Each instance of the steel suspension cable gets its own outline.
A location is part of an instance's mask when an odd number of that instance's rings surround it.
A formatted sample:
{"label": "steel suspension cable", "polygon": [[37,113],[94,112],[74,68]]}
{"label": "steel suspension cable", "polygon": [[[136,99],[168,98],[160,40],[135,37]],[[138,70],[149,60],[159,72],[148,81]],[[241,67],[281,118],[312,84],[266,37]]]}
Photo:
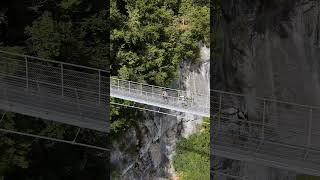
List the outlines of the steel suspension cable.
{"label": "steel suspension cable", "polygon": [[47,140],[51,140],[52,141],[64,143],[74,145],[85,147],[98,150],[105,151],[110,151],[110,149],[96,146],[92,145],[84,144],[85,143],[80,143],[73,141],[64,140],[55,138],[47,137],[39,135],[32,134],[28,133],[20,132],[13,130],[11,130],[0,128],[0,132],[13,134],[25,136],[36,138]]}

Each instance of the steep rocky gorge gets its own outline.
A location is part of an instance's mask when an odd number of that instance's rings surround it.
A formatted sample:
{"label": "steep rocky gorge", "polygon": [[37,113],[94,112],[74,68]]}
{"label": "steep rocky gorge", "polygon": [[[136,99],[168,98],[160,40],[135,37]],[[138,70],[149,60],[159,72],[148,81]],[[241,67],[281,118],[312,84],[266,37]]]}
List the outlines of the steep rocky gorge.
{"label": "steep rocky gorge", "polygon": [[[309,105],[320,105],[319,77],[320,71],[320,1],[316,0],[261,0],[249,1],[225,0],[221,2],[221,17],[214,19],[215,28],[217,35],[217,46],[216,51],[211,53],[219,54],[216,58],[212,58],[211,88],[245,94],[246,95],[246,103],[253,102],[248,98],[256,96]],[[250,180],[260,179],[271,180],[275,180],[294,179],[295,173],[267,167],[260,166],[255,164],[243,164],[235,161],[228,164],[232,164],[234,171],[240,171]],[[249,113],[255,113],[253,104],[247,106]],[[227,162],[224,158],[219,160]]]}
{"label": "steep rocky gorge", "polygon": [[[112,148],[110,161],[112,166],[118,173],[117,177],[114,176],[113,179],[159,179],[163,178],[168,179],[173,178],[175,173],[171,162],[174,152],[177,139],[182,136],[185,137],[193,133],[197,124],[202,123],[202,117],[176,112],[167,112],[178,116],[171,116],[150,112],[144,112],[144,117],[143,121],[137,121],[137,125],[135,127],[131,127],[128,131],[112,143]],[[196,63],[188,62],[181,62],[179,69],[179,78],[172,83],[171,87],[184,90],[188,92],[197,92],[205,95],[209,95],[210,50],[200,43],[199,45],[201,58]],[[159,108],[153,107],[157,110]]]}

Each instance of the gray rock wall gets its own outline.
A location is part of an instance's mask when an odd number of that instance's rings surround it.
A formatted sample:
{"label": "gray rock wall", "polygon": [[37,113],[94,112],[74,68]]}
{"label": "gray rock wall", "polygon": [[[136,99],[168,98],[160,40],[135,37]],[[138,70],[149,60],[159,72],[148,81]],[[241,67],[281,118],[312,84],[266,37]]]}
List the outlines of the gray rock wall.
{"label": "gray rock wall", "polygon": [[[241,93],[251,96],[257,96],[310,105],[320,105],[320,91],[319,87],[320,79],[320,69],[319,65],[320,61],[320,0],[222,0],[222,13],[220,18],[214,18],[214,28],[217,42],[212,60],[211,88],[216,89]],[[260,166],[253,164],[244,164],[239,171],[251,180],[257,179],[276,180],[293,179],[295,174],[291,172]],[[221,163],[226,160],[221,159],[217,159]],[[253,112],[254,105],[250,106]]]}

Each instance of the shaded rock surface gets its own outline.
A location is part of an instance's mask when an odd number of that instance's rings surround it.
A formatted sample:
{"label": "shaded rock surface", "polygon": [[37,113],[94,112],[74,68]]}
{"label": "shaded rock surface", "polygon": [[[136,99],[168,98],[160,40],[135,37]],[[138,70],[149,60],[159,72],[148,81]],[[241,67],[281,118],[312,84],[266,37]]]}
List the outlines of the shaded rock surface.
{"label": "shaded rock surface", "polygon": [[[221,2],[222,6],[222,11],[221,18],[216,18],[215,27],[219,43],[215,53],[221,53],[217,57],[212,59],[211,89],[216,89],[241,93],[249,96],[246,100],[248,111],[254,113],[255,102],[250,103],[249,97],[256,96],[303,104],[320,106],[320,101],[319,80],[320,70],[319,66],[320,60],[320,1],[316,0],[268,0],[242,1],[226,0]],[[259,179],[274,180],[283,180],[294,179],[296,173],[256,165],[256,164],[236,165],[242,168],[233,171],[238,171],[247,176],[249,180]],[[220,159],[221,163],[226,160]]]}

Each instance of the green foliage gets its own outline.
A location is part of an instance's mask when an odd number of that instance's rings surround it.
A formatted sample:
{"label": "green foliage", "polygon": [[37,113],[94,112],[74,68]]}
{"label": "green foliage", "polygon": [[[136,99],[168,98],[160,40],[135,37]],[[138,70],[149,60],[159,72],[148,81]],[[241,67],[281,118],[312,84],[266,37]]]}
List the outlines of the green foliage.
{"label": "green foliage", "polygon": [[[120,106],[116,105],[111,105],[110,111],[111,117],[111,134],[112,140],[114,140],[127,130],[130,127],[140,120],[143,119],[143,115],[141,111],[134,109]],[[127,105],[133,105],[133,103],[129,101],[126,101],[112,98],[111,101],[117,103]]]}
{"label": "green foliage", "polygon": [[109,30],[107,18],[108,15],[106,10],[104,10],[99,13],[88,18],[85,18],[83,23],[81,23],[79,36],[78,40],[82,50],[81,55],[85,55],[86,58],[90,59],[89,64],[93,66],[97,67],[101,69],[108,69],[110,65],[109,64]]}
{"label": "green foliage", "polygon": [[60,4],[60,6],[64,9],[68,9],[74,7],[72,6],[76,6],[80,4],[82,2],[78,0],[62,0]]}
{"label": "green foliage", "polygon": [[113,179],[120,179],[121,178],[121,174],[118,170],[114,170],[113,172],[112,170],[111,177]]}
{"label": "green foliage", "polygon": [[98,13],[82,19],[81,22],[74,22],[73,17],[66,12],[62,17],[57,18],[52,15],[52,12],[45,11],[42,15],[33,22],[32,26],[27,26],[25,30],[26,33],[29,37],[27,41],[28,52],[31,54],[35,54],[44,58],[55,59],[77,64],[87,65],[97,67],[104,69],[108,68],[109,34],[107,19],[107,11],[105,10]]}
{"label": "green foliage", "polygon": [[[191,135],[187,138],[183,138],[178,141],[176,149],[176,154],[173,158],[173,164],[176,171],[180,179],[185,180],[193,180],[204,179],[202,180],[210,179],[210,127],[208,123],[203,123],[203,125],[199,128],[199,132]],[[204,120],[204,122],[208,122],[208,120]]]}
{"label": "green foliage", "polygon": [[[179,4],[176,0],[156,1],[146,1],[142,0],[134,1],[126,0],[126,6],[121,8],[126,10],[127,14],[120,12],[119,7],[116,0],[112,0],[110,12],[111,36],[111,74],[124,79],[164,86],[168,86],[177,74],[177,65],[184,59],[195,60],[198,56],[198,51],[197,42],[202,41],[208,44],[209,40],[209,1],[184,1]],[[117,137],[132,125],[136,121],[142,118],[141,113],[135,110],[129,109],[122,107],[111,107],[111,133],[113,137]],[[181,19],[187,19],[189,24],[184,27],[181,26]],[[128,102],[120,101],[120,103],[131,104]],[[126,114],[125,118],[122,114]],[[137,118],[137,113],[140,114]],[[112,102],[116,101],[112,99]]]}
{"label": "green foliage", "polygon": [[187,1],[183,1],[181,11],[181,18],[182,18],[188,21],[189,27],[190,25],[189,30],[192,35],[192,39],[196,41],[204,41],[205,44],[209,45],[210,43],[210,37],[209,39],[210,31],[210,14],[209,1],[205,0],[196,0],[190,1],[192,0],[185,0]]}
{"label": "green foliage", "polygon": [[[209,1],[201,0],[186,0],[181,2],[174,0],[154,0],[150,1],[140,0],[127,0],[122,4],[115,0],[111,0],[110,18],[111,36],[111,55],[110,66],[112,75],[123,79],[163,86],[168,86],[177,75],[177,68],[179,63],[183,60],[188,60],[192,61],[196,60],[199,54],[197,44],[200,41],[209,42]],[[121,107],[111,111],[111,130],[115,137],[126,130],[135,121],[139,120],[142,116],[134,117],[138,111]],[[180,24],[183,18],[188,20],[189,24],[185,26]],[[123,114],[126,114],[125,119]]]}
{"label": "green foliage", "polygon": [[[118,8],[116,0],[112,0],[111,3],[111,64],[112,74],[121,78],[163,86],[168,86],[172,80],[177,76],[177,66],[183,59],[195,60],[198,56],[197,42],[201,40],[208,42],[209,30],[209,4],[206,6],[201,6],[192,1],[187,1],[181,5],[172,0],[160,1],[146,1],[142,0],[132,1],[126,1],[126,6],[127,14],[121,14]],[[190,23],[190,28],[181,28],[180,18],[186,18]],[[182,13],[175,14],[176,8]]]}
{"label": "green foliage", "polygon": [[19,54],[24,54],[25,50],[25,47],[19,46],[0,46],[0,50],[6,51]]}
{"label": "green foliage", "polygon": [[[99,68],[108,68],[109,34],[107,16],[107,11],[102,11],[98,13],[94,13],[90,12],[91,4],[83,0],[63,0],[59,1],[47,0],[40,4],[35,4],[34,11],[39,15],[25,30],[25,34],[29,37],[23,46],[2,47],[2,50],[24,54],[29,54],[51,59],[90,66],[99,66]],[[87,152],[85,148],[77,148],[74,146],[69,146],[62,143],[58,143],[2,133],[0,135],[0,179],[27,179],[45,179],[79,179],[102,178],[105,171],[104,166],[105,154],[94,152],[93,151]],[[1,123],[2,128],[14,130],[69,140],[74,138],[76,129],[48,121],[42,121],[38,119],[17,114],[7,114],[5,118]],[[88,132],[81,140],[85,140],[91,143],[102,140],[92,132]],[[79,165],[86,161],[91,168],[82,169]],[[61,158],[61,154],[67,154],[69,158]],[[95,163],[89,162],[90,158]],[[94,174],[90,173],[94,168]]]}
{"label": "green foliage", "polygon": [[68,44],[69,41],[72,41],[72,26],[71,22],[58,22],[54,20],[50,12],[44,12],[43,15],[33,22],[32,27],[29,26],[25,28],[26,34],[30,36],[28,42],[32,52],[36,52],[38,56],[45,58],[55,58],[59,56],[62,48],[65,48],[64,44]]}
{"label": "green foliage", "polygon": [[[1,140],[0,143],[0,149],[1,153],[0,160],[0,175],[2,175],[7,171],[14,167],[25,168],[23,169],[28,168],[29,164],[29,159],[28,161],[27,155],[30,151],[31,145],[32,143],[25,141],[18,140],[14,137],[6,136],[6,134],[2,133],[0,135]],[[14,122],[15,115],[11,113],[6,113],[6,114],[3,119],[2,123],[2,127],[6,129],[15,129],[15,120]],[[0,118],[1,118],[3,114],[0,114]]]}

